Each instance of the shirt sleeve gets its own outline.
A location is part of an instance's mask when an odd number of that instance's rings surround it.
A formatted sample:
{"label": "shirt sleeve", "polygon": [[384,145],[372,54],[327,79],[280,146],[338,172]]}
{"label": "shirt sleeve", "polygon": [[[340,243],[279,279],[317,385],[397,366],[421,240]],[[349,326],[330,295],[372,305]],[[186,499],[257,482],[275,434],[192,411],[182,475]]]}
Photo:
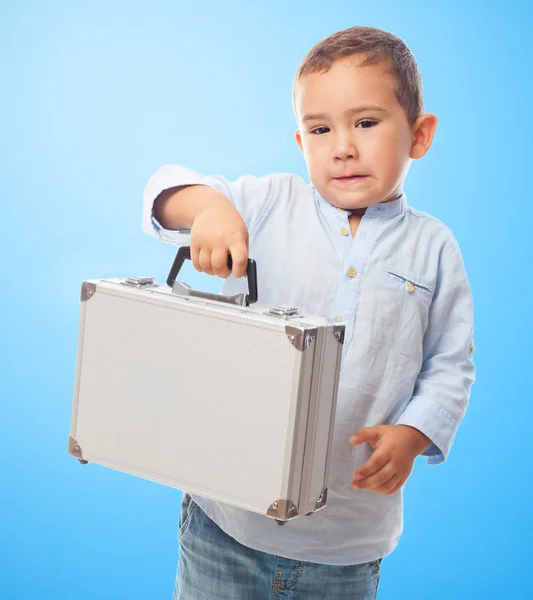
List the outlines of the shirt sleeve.
{"label": "shirt sleeve", "polygon": [[460,251],[457,245],[442,263],[436,285],[435,292],[429,314],[428,326],[424,338],[424,352],[422,368],[417,379],[412,397],[396,423],[414,427],[430,438],[432,444],[424,454],[428,464],[439,464],[446,460],[460,422],[464,416],[469,399],[471,386],[475,378],[475,369],[472,357],[474,348],[473,343],[473,308],[471,292]]}
{"label": "shirt sleeve", "polygon": [[272,174],[262,177],[244,176],[232,182],[219,175],[203,176],[182,166],[173,164],[161,167],[150,179],[145,189],[144,193],[142,223],[142,230],[164,242],[180,245],[190,245],[190,230],[171,230],[163,228],[153,215],[153,206],[156,199],[164,190],[175,187],[194,185],[204,185],[209,186],[219,191],[227,197],[237,209],[250,231],[256,226],[266,212],[272,193],[273,183],[276,179]]}

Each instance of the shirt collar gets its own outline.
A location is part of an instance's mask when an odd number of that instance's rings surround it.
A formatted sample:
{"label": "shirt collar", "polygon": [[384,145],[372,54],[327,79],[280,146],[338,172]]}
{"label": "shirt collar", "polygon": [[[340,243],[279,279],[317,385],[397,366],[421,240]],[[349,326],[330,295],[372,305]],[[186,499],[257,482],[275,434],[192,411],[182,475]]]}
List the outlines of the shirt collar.
{"label": "shirt collar", "polygon": [[[407,198],[405,192],[403,192],[400,197],[394,200],[386,202],[381,202],[368,207],[365,214],[369,216],[376,216],[386,218],[391,218],[404,214],[407,203]],[[313,187],[314,194],[322,208],[328,213],[333,215],[341,213],[350,213],[350,211],[342,208],[338,208],[322,197],[317,190]]]}

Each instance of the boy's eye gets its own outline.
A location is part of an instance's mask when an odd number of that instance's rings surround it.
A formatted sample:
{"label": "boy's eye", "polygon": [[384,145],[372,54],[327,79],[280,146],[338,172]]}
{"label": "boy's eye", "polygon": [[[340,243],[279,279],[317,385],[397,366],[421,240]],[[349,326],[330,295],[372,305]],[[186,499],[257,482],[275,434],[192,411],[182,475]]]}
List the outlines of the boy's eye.
{"label": "boy's eye", "polygon": [[376,125],[378,123],[377,122],[370,120],[366,119],[368,120],[363,120],[358,123],[356,127],[362,126],[360,127],[362,128],[369,128]]}
{"label": "boy's eye", "polygon": [[326,133],[330,131],[328,127],[327,127],[321,126],[323,127],[319,127],[311,131],[312,134],[316,134],[318,135]]}

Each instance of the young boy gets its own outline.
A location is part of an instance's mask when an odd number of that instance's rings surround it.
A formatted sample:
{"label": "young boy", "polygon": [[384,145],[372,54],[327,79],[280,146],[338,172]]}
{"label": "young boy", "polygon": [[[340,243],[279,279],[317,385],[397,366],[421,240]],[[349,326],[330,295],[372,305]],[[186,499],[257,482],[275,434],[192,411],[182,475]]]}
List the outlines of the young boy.
{"label": "young boy", "polygon": [[[245,176],[232,183],[219,176],[205,177],[180,166],[166,165],[156,172],[146,187],[143,229],[163,241],[181,245],[190,244],[195,269],[224,278],[223,294],[246,291],[245,269],[248,255],[257,260],[259,302],[267,305],[288,304],[308,313],[345,321],[346,329],[330,470],[330,482],[327,506],[310,517],[300,517],[280,529],[272,519],[194,495],[184,494],[179,533],[180,554],[174,599],[220,599],[367,600],[376,598],[381,559],[396,548],[402,529],[402,489],[419,454],[431,464],[444,462],[466,408],[474,375],[472,298],[459,248],[450,231],[439,221],[408,206],[402,186],[412,159],[422,158],[430,148],[437,123],[435,115],[423,113],[421,82],[417,64],[402,40],[377,28],[355,27],[336,33],[318,43],[305,57],[295,77],[293,100],[298,123],[296,141],[305,158],[311,185],[291,174],[273,174],[261,178]],[[228,253],[233,257],[233,273],[227,269]]]}

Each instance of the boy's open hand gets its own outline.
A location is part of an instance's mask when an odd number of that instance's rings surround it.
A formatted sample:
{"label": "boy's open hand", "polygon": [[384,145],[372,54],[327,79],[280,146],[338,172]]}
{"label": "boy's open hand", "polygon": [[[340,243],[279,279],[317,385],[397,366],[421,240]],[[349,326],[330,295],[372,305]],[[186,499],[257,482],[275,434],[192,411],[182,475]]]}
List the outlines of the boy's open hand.
{"label": "boy's open hand", "polygon": [[360,429],[349,441],[356,446],[366,441],[375,449],[369,460],[354,473],[353,488],[362,489],[368,489],[388,495],[396,493],[403,485],[411,473],[415,458],[426,450],[432,443],[430,439],[417,429],[404,425],[382,425]]}

